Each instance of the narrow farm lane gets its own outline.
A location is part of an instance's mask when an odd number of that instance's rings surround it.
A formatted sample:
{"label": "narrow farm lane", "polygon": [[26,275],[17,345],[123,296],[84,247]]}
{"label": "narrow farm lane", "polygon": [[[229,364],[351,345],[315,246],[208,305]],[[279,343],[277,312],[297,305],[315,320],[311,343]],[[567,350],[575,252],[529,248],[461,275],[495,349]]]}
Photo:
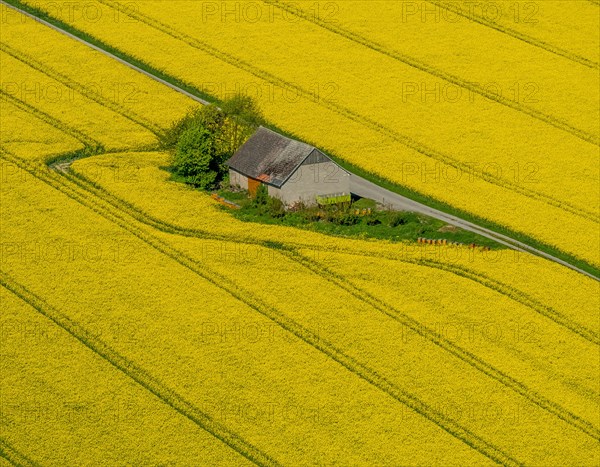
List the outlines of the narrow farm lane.
{"label": "narrow farm lane", "polygon": [[444,221],[446,223],[491,239],[498,243],[518,251],[526,252],[540,256],[570,268],[598,281],[597,277],[569,263],[519,241],[481,226],[475,224],[463,219],[446,213],[410,199],[386,189],[355,174],[351,174],[350,183],[350,191],[357,196],[368,198],[395,209],[409,211],[419,213]]}

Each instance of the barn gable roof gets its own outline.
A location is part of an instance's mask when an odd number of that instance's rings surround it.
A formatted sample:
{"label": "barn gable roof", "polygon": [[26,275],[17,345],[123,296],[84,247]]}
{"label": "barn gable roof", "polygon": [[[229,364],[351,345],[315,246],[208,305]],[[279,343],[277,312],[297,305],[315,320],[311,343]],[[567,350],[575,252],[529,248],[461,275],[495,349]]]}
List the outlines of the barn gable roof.
{"label": "barn gable roof", "polygon": [[267,128],[261,126],[236,152],[227,163],[229,167],[244,175],[277,187],[281,187],[311,153],[318,150],[307,144],[286,137]]}

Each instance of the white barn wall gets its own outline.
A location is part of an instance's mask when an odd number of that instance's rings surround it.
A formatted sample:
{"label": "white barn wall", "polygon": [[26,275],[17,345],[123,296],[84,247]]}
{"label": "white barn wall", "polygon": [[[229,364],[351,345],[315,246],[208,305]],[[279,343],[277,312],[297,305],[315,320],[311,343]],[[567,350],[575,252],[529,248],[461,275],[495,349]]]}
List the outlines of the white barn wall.
{"label": "white barn wall", "polygon": [[[338,193],[350,193],[349,174],[343,169],[333,162],[329,160],[321,163],[306,163],[300,166],[280,188],[271,185],[267,185],[269,196],[281,199],[284,203],[289,205],[301,200],[308,205],[316,205],[316,196]],[[248,177],[231,168],[229,168],[230,187],[248,190]]]}
{"label": "white barn wall", "polygon": [[236,188],[240,188],[246,190],[248,189],[248,178],[242,174],[230,168],[229,171],[230,186]]}
{"label": "white barn wall", "polygon": [[268,191],[268,195],[271,197],[278,198],[282,200],[283,201],[281,190],[281,189],[271,185],[267,185]]}
{"label": "white barn wall", "polygon": [[332,161],[318,163],[301,165],[298,169],[283,185],[279,191],[279,197],[284,203],[289,204],[301,200],[307,204],[316,204],[316,195],[324,195],[336,193],[350,193],[350,175],[344,170]]}

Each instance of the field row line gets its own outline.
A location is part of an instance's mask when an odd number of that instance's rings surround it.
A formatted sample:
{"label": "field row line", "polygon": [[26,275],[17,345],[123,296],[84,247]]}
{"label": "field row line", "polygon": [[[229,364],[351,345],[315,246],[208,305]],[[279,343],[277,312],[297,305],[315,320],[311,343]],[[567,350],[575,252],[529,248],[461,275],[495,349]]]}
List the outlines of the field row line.
{"label": "field row line", "polygon": [[565,409],[558,404],[548,399],[472,353],[425,326],[385,301],[377,298],[364,289],[355,284],[347,285],[347,279],[342,275],[333,272],[310,258],[295,252],[283,252],[288,256],[298,256],[298,260],[307,268],[369,306],[407,327],[411,330],[482,373],[500,383],[544,410],[552,414],[596,439],[600,440],[600,430],[588,421]]}
{"label": "field row line", "polygon": [[452,74],[385,46],[366,37],[321,19],[315,15],[307,13],[297,7],[278,0],[261,0],[265,3],[272,5],[322,28],[391,58],[397,61],[458,86],[505,106],[511,108],[575,136],[580,139],[596,145],[600,144],[600,138],[583,130],[577,128],[564,120],[495,93],[487,90],[478,84],[466,81],[458,76]]}
{"label": "field row line", "polygon": [[77,189],[69,185],[68,181],[59,175],[47,169],[45,173],[5,151],[1,157],[17,165],[37,178],[60,191],[67,196],[85,206],[89,207],[103,217],[131,233],[158,251],[174,260],[194,273],[277,324],[309,345],[338,363],[354,374],[390,396],[397,401],[407,406],[445,431],[487,457],[504,465],[522,465],[508,454],[455,421],[428,405],[412,394],[398,387],[372,369],[357,361],[318,335],[296,322],[274,307],[267,305],[232,281],[179,251],[154,235],[134,226],[126,213],[116,212],[105,205],[98,204],[101,199],[89,193],[82,194],[83,189],[76,185]]}
{"label": "field row line", "polygon": [[86,146],[91,151],[95,153],[104,151],[103,145],[98,141],[77,129],[69,125],[33,106],[0,89],[0,100],[3,100],[34,116],[55,128],[72,137]]}
{"label": "field row line", "polygon": [[[467,364],[510,389],[535,404],[589,435],[600,440],[600,431],[590,423],[534,391],[478,357],[453,343],[387,303],[375,298],[365,290],[354,285],[355,289],[344,284],[344,280],[319,263],[296,251],[266,242],[251,242],[261,246],[277,249],[280,253],[348,293],[374,309],[403,324],[415,332]],[[79,174],[63,174],[81,188],[115,208],[147,226],[172,234],[215,239],[215,234],[207,235],[201,231],[183,230],[152,217],[128,203],[124,202]],[[572,330],[585,339],[598,344],[598,337],[586,335],[585,330],[577,329],[576,323],[571,323]],[[564,326],[564,321],[546,312],[545,316]],[[515,299],[511,295],[505,294],[514,300],[532,308],[531,303]],[[230,241],[233,239],[225,237],[220,240]],[[538,313],[538,309],[533,308]]]}
{"label": "field row line", "polygon": [[[277,77],[255,66],[184,33],[180,33],[169,26],[155,19],[134,11],[127,11],[128,16],[147,25],[235,67],[245,71],[274,85],[296,90],[299,95],[309,99],[312,94],[300,86]],[[324,107],[363,126],[386,136],[421,154],[444,163],[462,172],[472,173],[472,167],[449,155],[433,149],[370,118],[360,114],[348,108],[326,99],[320,99],[317,105]],[[489,173],[475,174],[475,176],[489,183],[512,191],[532,199],[540,201],[580,217],[597,223],[600,222],[600,215],[542,193],[522,187],[518,184]],[[102,3],[114,9],[112,0],[98,0]]]}
{"label": "field row line", "polygon": [[[126,212],[140,222],[163,232],[189,237],[255,245],[286,252],[291,246],[294,250],[305,249],[315,251],[330,252],[328,248],[315,245],[289,241],[275,244],[270,241],[262,241],[243,236],[230,234],[217,234],[204,230],[181,227],[150,215],[138,207],[114,195],[98,184],[90,180],[82,174],[75,172],[67,172],[63,175],[116,208]],[[569,319],[553,308],[538,301],[524,292],[500,281],[495,280],[484,274],[471,270],[463,266],[447,264],[442,262],[428,259],[407,259],[392,254],[384,255],[388,259],[405,263],[418,265],[444,271],[478,283],[499,293],[527,307],[575,333],[593,344],[600,345],[600,336],[595,332]],[[371,253],[367,251],[359,252],[350,248],[336,247],[335,252],[357,256],[370,257],[383,257],[378,253]]]}
{"label": "field row line", "polygon": [[38,467],[39,465],[20,452],[4,439],[0,438],[0,457],[5,459],[12,464],[19,467]]}
{"label": "field row line", "polygon": [[120,104],[105,98],[88,87],[71,79],[52,68],[38,61],[29,55],[15,49],[4,43],[0,43],[0,50],[6,53],[26,65],[59,82],[70,89],[114,112],[119,114],[156,135],[160,135],[164,131],[162,128]]}
{"label": "field row line", "polygon": [[[586,58],[547,42],[531,37],[516,30],[502,25],[497,22],[489,20],[473,12],[466,14],[460,7],[457,7],[445,1],[435,0],[427,0],[428,3],[437,6],[461,16],[469,20],[478,22],[478,23],[531,45],[576,62],[589,68],[598,69],[600,64]],[[598,4],[595,0],[589,0],[593,3]]]}

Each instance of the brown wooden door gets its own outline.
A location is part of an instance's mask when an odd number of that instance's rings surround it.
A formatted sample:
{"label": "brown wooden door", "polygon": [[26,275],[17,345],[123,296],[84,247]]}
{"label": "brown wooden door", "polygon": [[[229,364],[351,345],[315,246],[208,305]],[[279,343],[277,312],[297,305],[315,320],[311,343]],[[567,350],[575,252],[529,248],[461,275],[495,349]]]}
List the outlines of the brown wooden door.
{"label": "brown wooden door", "polygon": [[251,196],[255,198],[257,190],[261,183],[259,180],[248,178],[248,190]]}

